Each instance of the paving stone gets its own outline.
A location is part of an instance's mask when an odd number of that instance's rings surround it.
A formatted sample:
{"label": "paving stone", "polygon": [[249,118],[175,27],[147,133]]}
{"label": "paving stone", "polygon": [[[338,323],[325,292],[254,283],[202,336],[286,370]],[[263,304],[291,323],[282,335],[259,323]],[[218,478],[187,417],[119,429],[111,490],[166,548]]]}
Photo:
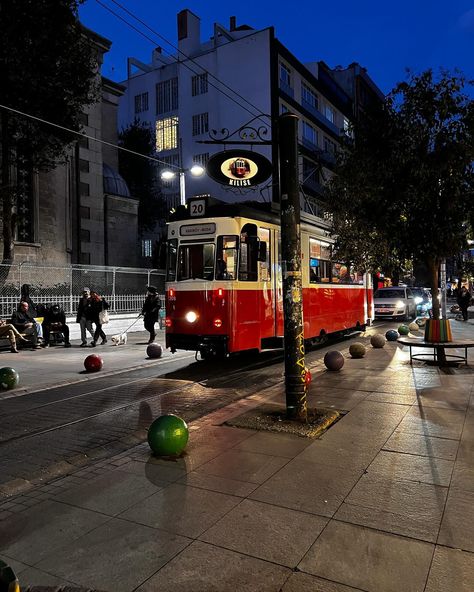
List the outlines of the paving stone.
{"label": "paving stone", "polygon": [[419,434],[400,431],[396,431],[383,446],[384,450],[422,456],[434,457],[449,460],[455,460],[459,444],[459,440],[453,440],[442,438],[431,437]]}
{"label": "paving stone", "polygon": [[433,553],[434,545],[365,528],[331,520],[316,542],[299,565],[299,570],[369,592],[400,592],[401,584],[404,592],[423,592]]}
{"label": "paving stone", "polygon": [[426,587],[424,592],[472,592],[474,580],[474,554],[458,550],[437,546],[435,552]]}
{"label": "paving stone", "polygon": [[248,498],[276,505],[329,517],[333,515],[362,474],[362,470],[357,470],[329,465],[296,458],[273,476],[251,494]]}
{"label": "paving stone", "polygon": [[174,482],[185,475],[185,471],[175,463],[171,461],[161,461],[152,457],[148,453],[148,459],[145,463],[137,460],[131,461],[114,470],[129,473],[133,475],[145,476],[153,483]]}
{"label": "paving stone", "polygon": [[162,531],[135,524],[119,519],[114,519],[63,548],[41,562],[38,567],[58,576],[83,586],[118,592],[128,592],[134,589],[158,570],[175,555],[189,544],[189,539]]}
{"label": "paving stone", "polygon": [[2,536],[0,540],[0,552],[23,562],[34,565],[44,557],[105,522],[108,518],[103,515],[87,510],[72,507],[53,501],[46,501],[2,523]]}
{"label": "paving stone", "polygon": [[307,574],[306,573],[292,573],[280,592],[364,592],[360,589],[351,587]]}
{"label": "paving stone", "polygon": [[381,451],[368,468],[368,473],[387,479],[418,481],[440,485],[445,487],[449,486],[452,472],[455,462],[447,460],[431,457],[426,457],[387,451]]}
{"label": "paving stone", "polygon": [[439,544],[464,550],[474,552],[474,491],[464,491],[451,488],[449,492],[446,506],[438,540]]}
{"label": "paving stone", "polygon": [[293,458],[311,444],[312,440],[308,438],[303,438],[295,435],[289,434],[262,432],[256,432],[235,446],[233,450],[241,450],[274,456],[280,456],[286,458]]}
{"label": "paving stone", "polygon": [[205,592],[272,592],[279,591],[291,572],[289,569],[251,557],[203,543],[199,541],[195,541],[139,588],[136,592],[195,592],[200,591]]}
{"label": "paving stone", "polygon": [[244,500],[209,529],[200,536],[200,540],[222,547],[266,560],[289,567],[295,567],[319,535],[322,530],[327,523],[327,519],[305,513],[300,512],[249,500]]}
{"label": "paving stone", "polygon": [[116,515],[164,487],[169,483],[155,479],[151,481],[145,477],[116,470],[88,480],[80,485],[72,487],[66,492],[56,496],[56,500],[71,505],[91,510],[112,516]]}
{"label": "paving stone", "polygon": [[128,509],[120,516],[124,519],[164,530],[192,538],[196,538],[240,502],[241,498],[174,483]]}
{"label": "paving stone", "polygon": [[429,484],[409,481],[397,481],[393,479],[381,479],[368,474],[362,476],[335,515],[336,519],[380,530],[431,542],[436,542],[448,491],[447,488]]}
{"label": "paving stone", "polygon": [[461,434],[464,421],[464,412],[433,408],[424,408],[422,415],[418,409],[412,408],[410,412],[401,422],[398,429],[401,431],[411,432],[423,435],[453,439],[460,439]]}
{"label": "paving stone", "polygon": [[455,388],[451,385],[449,389],[443,386],[440,387],[417,389],[419,404],[424,408],[431,407],[435,407],[453,410],[464,410],[468,407],[469,401],[469,392],[460,388]]}
{"label": "paving stone", "polygon": [[468,491],[474,492],[474,458],[468,462],[461,460],[457,460],[455,464],[451,482],[451,487]]}
{"label": "paving stone", "polygon": [[180,483],[203,489],[236,496],[241,497],[246,497],[259,486],[258,484],[232,479],[210,475],[202,472],[198,469],[187,474],[179,480]]}
{"label": "paving stone", "polygon": [[18,577],[21,586],[21,590],[23,590],[29,586],[32,587],[48,587],[49,590],[55,590],[59,587],[67,586],[72,583],[64,579],[63,579],[34,567],[27,567],[27,569],[21,572]]}

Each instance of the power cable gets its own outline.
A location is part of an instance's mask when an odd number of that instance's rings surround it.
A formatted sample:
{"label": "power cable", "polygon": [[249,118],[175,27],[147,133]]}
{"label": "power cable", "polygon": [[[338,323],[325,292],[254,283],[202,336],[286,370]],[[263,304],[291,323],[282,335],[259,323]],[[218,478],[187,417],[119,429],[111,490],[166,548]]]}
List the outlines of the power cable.
{"label": "power cable", "polygon": [[172,43],[165,37],[149,26],[148,24],[122,5],[116,0],[109,0],[114,4],[131,16],[155,35],[166,43],[186,59],[190,61],[206,73],[220,84],[229,90],[258,112],[259,112],[261,116],[270,117],[269,115],[264,113],[250,101],[220,79],[206,69],[192,58],[180,50],[177,46]]}
{"label": "power cable", "polygon": [[76,131],[61,125],[49,121],[7,106],[0,104],[0,108],[10,111],[17,114],[40,122],[49,125],[78,136],[121,150],[132,154],[167,166],[168,167],[175,168],[181,170],[181,167],[174,165],[153,157],[128,149],[113,143],[90,136],[82,132]]}
{"label": "power cable", "polygon": [[[175,47],[172,43],[168,41],[161,35],[152,29],[132,13],[113,0],[110,0],[113,2],[160,38],[174,48],[188,60],[195,64],[202,72],[206,73],[219,82],[223,86],[227,88],[258,112],[260,113],[256,115],[252,111],[240,103],[233,97],[217,86],[208,80],[208,84],[232,101],[238,106],[246,111],[254,117],[261,117],[270,118],[270,115],[264,113],[236,91],[220,80],[198,63]],[[97,3],[146,39],[156,46],[156,42],[107,5],[100,0],[96,0]],[[195,70],[183,61],[179,62],[170,52],[165,50],[165,53],[194,74],[199,76],[200,72]]]}

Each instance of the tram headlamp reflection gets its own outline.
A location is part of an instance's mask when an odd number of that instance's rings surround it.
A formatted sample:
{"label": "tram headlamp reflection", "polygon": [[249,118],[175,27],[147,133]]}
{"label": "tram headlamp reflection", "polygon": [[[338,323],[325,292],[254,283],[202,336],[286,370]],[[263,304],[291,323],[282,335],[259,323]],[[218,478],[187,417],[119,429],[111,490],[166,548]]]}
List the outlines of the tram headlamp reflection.
{"label": "tram headlamp reflection", "polygon": [[194,311],[190,311],[186,313],[185,318],[189,323],[194,323],[197,319],[197,315]]}

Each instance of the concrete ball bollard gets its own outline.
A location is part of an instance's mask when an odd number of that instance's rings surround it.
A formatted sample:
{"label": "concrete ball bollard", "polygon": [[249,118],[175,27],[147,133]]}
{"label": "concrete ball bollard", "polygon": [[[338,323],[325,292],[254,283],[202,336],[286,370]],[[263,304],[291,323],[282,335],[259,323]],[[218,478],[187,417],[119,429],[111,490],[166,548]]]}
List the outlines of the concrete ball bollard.
{"label": "concrete ball bollard", "polygon": [[419,330],[419,325],[415,322],[413,322],[409,324],[409,331],[412,332],[418,332]]}
{"label": "concrete ball bollard", "polygon": [[349,352],[352,358],[359,359],[364,357],[366,353],[366,349],[365,345],[359,342],[350,345],[349,350]]}
{"label": "concrete ball bollard", "polygon": [[391,342],[396,341],[398,340],[399,336],[399,334],[397,330],[391,329],[392,330],[388,330],[385,334],[386,339]]}
{"label": "concrete ball bollard", "polygon": [[402,335],[407,336],[410,331],[409,327],[408,326],[403,324],[398,327],[398,331],[400,335]]}
{"label": "concrete ball bollard", "polygon": [[386,342],[386,340],[384,336],[380,334],[376,334],[371,337],[370,342],[373,348],[383,348]]}
{"label": "concrete ball bollard", "polygon": [[147,350],[147,356],[150,358],[154,359],[161,358],[163,351],[163,349],[161,345],[157,343],[152,343],[148,345]]}
{"label": "concrete ball bollard", "polygon": [[328,370],[334,371],[338,371],[343,367],[344,363],[344,357],[339,351],[335,350],[331,350],[325,354],[324,359],[324,363]]}

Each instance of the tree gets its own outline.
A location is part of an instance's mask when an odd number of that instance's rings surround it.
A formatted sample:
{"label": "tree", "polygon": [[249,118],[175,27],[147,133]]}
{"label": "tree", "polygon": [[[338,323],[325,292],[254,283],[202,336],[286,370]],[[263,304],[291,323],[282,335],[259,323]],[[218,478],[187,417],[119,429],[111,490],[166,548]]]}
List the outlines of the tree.
{"label": "tree", "polygon": [[[467,223],[472,211],[474,180],[474,102],[462,91],[468,83],[462,75],[441,72],[437,79],[429,69],[419,75],[410,75],[408,81],[398,84],[382,105],[377,106],[355,125],[354,141],[341,152],[335,175],[328,185],[327,204],[333,215],[335,232],[338,236],[336,248],[340,256],[371,269],[384,265],[389,259],[402,262],[415,256],[425,263],[429,271],[432,294],[438,294],[438,272],[440,261],[461,251],[466,243]],[[439,320],[439,301],[433,297],[433,316]]]}
{"label": "tree", "polygon": [[[2,65],[2,84],[0,90],[0,104],[77,131],[81,130],[81,115],[85,107],[97,101],[97,52],[78,20],[78,6],[84,0],[11,0],[0,4],[0,61]],[[5,108],[0,108],[2,174],[0,191],[3,219],[3,260],[11,260],[13,256],[13,243],[16,221],[13,213],[16,197],[16,183],[11,175],[12,167],[46,171],[54,168],[65,154],[67,148],[75,138],[72,134],[15,113]]]}
{"label": "tree", "polygon": [[[119,171],[127,183],[133,196],[139,200],[138,219],[139,231],[152,230],[160,218],[165,218],[164,205],[161,194],[156,182],[156,164],[151,160],[123,151],[119,151]],[[136,118],[130,125],[122,130],[119,135],[119,145],[145,156],[153,156],[155,152],[154,132],[150,126]]]}

